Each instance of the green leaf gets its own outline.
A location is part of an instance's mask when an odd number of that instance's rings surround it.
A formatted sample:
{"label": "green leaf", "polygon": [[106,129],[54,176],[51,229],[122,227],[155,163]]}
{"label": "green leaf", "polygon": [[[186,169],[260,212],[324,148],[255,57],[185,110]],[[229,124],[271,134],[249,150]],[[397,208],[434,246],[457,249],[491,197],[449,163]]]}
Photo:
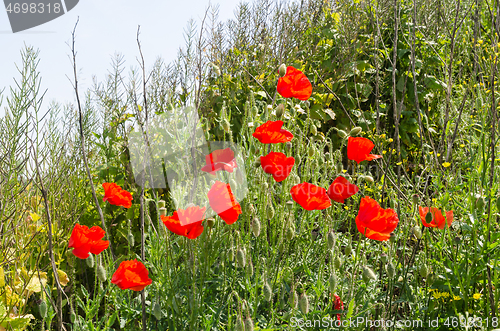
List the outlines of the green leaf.
{"label": "green leaf", "polygon": [[266,92],[262,91],[257,91],[259,92],[254,92],[254,94],[258,95],[264,98],[267,98],[267,96]]}
{"label": "green leaf", "polygon": [[352,317],[354,311],[355,301],[354,303],[354,298],[352,298],[350,302],[349,301],[347,316],[346,314],[346,319],[350,319],[348,318]]}

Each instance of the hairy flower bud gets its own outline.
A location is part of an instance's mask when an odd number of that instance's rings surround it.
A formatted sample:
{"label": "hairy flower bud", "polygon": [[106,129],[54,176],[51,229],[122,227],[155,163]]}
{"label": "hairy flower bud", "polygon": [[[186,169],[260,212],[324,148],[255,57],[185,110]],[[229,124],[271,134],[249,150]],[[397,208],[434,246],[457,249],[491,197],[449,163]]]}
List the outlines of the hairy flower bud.
{"label": "hairy flower bud", "polygon": [[259,168],[261,166],[261,162],[260,158],[257,158],[255,161],[254,166],[255,168]]}
{"label": "hairy flower bud", "polygon": [[286,74],[287,68],[285,64],[281,64],[279,68],[279,75],[280,77],[284,77]]}
{"label": "hairy flower bud", "polygon": [[418,205],[419,201],[419,197],[418,194],[414,194],[412,197],[412,200],[413,204]]}
{"label": "hairy flower bud", "polygon": [[336,168],[336,170],[337,174],[341,173],[343,169],[343,167],[342,163],[337,163]]}
{"label": "hairy flower bud", "polygon": [[163,200],[159,200],[157,204],[158,208],[165,208],[166,202]]}
{"label": "hairy flower bud", "polygon": [[333,272],[329,278],[329,288],[331,293],[335,293],[336,288],[337,284],[337,278],[335,274]]}
{"label": "hairy flower bud", "polygon": [[426,278],[429,273],[429,272],[428,268],[426,264],[422,264],[419,268],[419,272],[421,277]]}
{"label": "hairy flower bud", "polygon": [[346,247],[344,253],[345,251],[345,255],[347,256],[351,255],[352,251],[352,246],[350,242]]}
{"label": "hairy flower bud", "polygon": [[351,129],[351,130],[349,134],[352,137],[354,137],[358,135],[362,132],[362,128],[358,126]]}
{"label": "hairy flower bud", "polygon": [[230,126],[230,124],[228,120],[227,119],[223,119],[222,123],[221,124],[222,127],[225,132],[228,133],[231,131]]}
{"label": "hairy flower bud", "polygon": [[287,227],[286,232],[286,239],[289,241],[293,239],[295,234],[295,228],[291,223],[291,225]]}
{"label": "hairy flower bud", "polygon": [[299,299],[297,293],[293,288],[290,294],[289,303],[292,309],[293,309],[297,308]]}
{"label": "hairy flower bud", "polygon": [[235,248],[231,247],[228,252],[228,257],[229,261],[233,261],[234,259],[234,249]]}
{"label": "hairy flower bud", "polygon": [[381,255],[381,261],[384,265],[385,264],[388,262],[388,258],[387,254],[383,253]]}
{"label": "hairy flower bud", "polygon": [[213,218],[208,218],[207,221],[207,225],[209,228],[213,228],[215,224],[215,219]]}
{"label": "hairy flower bud", "polygon": [[412,232],[417,239],[421,239],[422,237],[422,232],[419,226],[417,225],[412,228]]}
{"label": "hairy flower bud", "polygon": [[485,201],[483,197],[478,197],[480,198],[477,198],[475,206],[477,211],[480,213],[482,213],[483,212],[483,208],[485,204]]}
{"label": "hairy flower bud", "polygon": [[307,314],[309,310],[309,303],[307,295],[304,293],[300,296],[299,301],[299,307],[301,311],[303,314]]}
{"label": "hairy flower bud", "polygon": [[314,137],[315,136],[318,134],[317,127],[313,124],[311,124],[310,130],[311,128],[311,133]]}
{"label": "hairy flower bud", "polygon": [[102,265],[98,265],[97,270],[97,275],[100,281],[102,282],[106,282],[107,278],[106,271]]}
{"label": "hairy flower bud", "polygon": [[127,240],[129,244],[130,247],[134,247],[135,242],[133,234],[130,232],[128,232],[127,236]]}
{"label": "hairy flower bud", "polygon": [[89,255],[86,259],[86,263],[89,268],[93,268],[94,266],[94,259],[93,254],[89,253]]}
{"label": "hairy flower bud", "polygon": [[276,109],[276,116],[278,119],[282,117],[284,113],[284,108],[285,108],[283,104],[279,104]]}
{"label": "hairy flower bud", "polygon": [[252,320],[249,315],[248,317],[247,315],[247,317],[244,322],[245,331],[253,331],[254,329],[254,325]]}
{"label": "hairy flower bud", "polygon": [[39,312],[43,320],[44,318],[45,320],[47,313],[47,305],[46,301],[42,299],[42,300],[38,307],[39,308]]}
{"label": "hairy flower bud", "polygon": [[237,266],[244,269],[246,261],[245,257],[245,253],[241,248],[237,250],[236,256]]}
{"label": "hairy flower bud", "polygon": [[367,279],[376,280],[377,278],[376,274],[375,274],[371,268],[367,266],[363,266],[363,276]]}
{"label": "hairy flower bud", "polygon": [[263,295],[265,300],[269,302],[272,298],[272,290],[268,282],[265,282],[264,286],[263,287]]}
{"label": "hairy flower bud", "polygon": [[252,227],[252,231],[255,237],[258,237],[260,234],[261,229],[261,225],[260,220],[256,217],[255,217],[252,222],[251,227]]}
{"label": "hairy flower bud", "polygon": [[310,145],[308,149],[308,154],[310,157],[314,156],[315,152],[315,149],[313,145]]}
{"label": "hairy flower bud", "polygon": [[241,317],[242,316],[238,316],[236,320],[235,327],[235,331],[245,331],[244,323]]}
{"label": "hairy flower bud", "polygon": [[389,239],[391,243],[396,243],[397,239],[397,238],[394,232],[393,231],[390,235],[390,238]]}
{"label": "hairy flower bud", "polygon": [[251,259],[250,258],[246,266],[246,270],[248,277],[252,277],[254,273],[254,271],[253,264]]}
{"label": "hairy flower bud", "polygon": [[269,203],[267,210],[267,216],[270,220],[271,219],[273,218],[275,214],[274,208],[271,203],[270,205]]}
{"label": "hairy flower bud", "polygon": [[329,249],[332,250],[335,244],[335,233],[334,235],[333,231],[329,231],[327,235],[327,244]]}
{"label": "hairy flower bud", "polygon": [[373,183],[374,181],[373,177],[368,175],[365,175],[364,178],[364,180],[370,183]]}
{"label": "hairy flower bud", "polygon": [[339,137],[343,139],[347,137],[347,133],[346,132],[342,130],[338,130],[337,133]]}
{"label": "hairy flower bud", "polygon": [[160,320],[161,318],[162,313],[161,311],[161,307],[159,303],[155,302],[153,306],[153,314],[157,320]]}
{"label": "hairy flower bud", "polygon": [[389,262],[386,266],[386,270],[387,274],[389,277],[390,278],[394,277],[395,273],[395,268],[392,262]]}
{"label": "hairy flower bud", "polygon": [[286,207],[290,212],[293,208],[293,201],[290,200],[286,202]]}
{"label": "hairy flower bud", "polygon": [[342,263],[342,262],[341,258],[337,255],[334,259],[334,261],[333,259],[335,269],[338,270],[340,267]]}
{"label": "hairy flower bud", "polygon": [[159,212],[161,216],[166,216],[167,214],[167,209],[164,207],[160,208],[159,207]]}

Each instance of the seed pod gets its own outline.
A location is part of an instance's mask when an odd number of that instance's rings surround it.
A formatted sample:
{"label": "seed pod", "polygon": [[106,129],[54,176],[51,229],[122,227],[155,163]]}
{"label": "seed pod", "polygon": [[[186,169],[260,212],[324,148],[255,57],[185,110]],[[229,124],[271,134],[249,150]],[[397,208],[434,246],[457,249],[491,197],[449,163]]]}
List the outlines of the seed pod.
{"label": "seed pod", "polygon": [[257,168],[259,168],[261,166],[261,162],[260,158],[257,158],[254,163],[254,167]]}
{"label": "seed pod", "polygon": [[362,132],[362,128],[358,126],[351,129],[351,130],[349,134],[352,137],[354,137],[358,135]]}
{"label": "seed pod", "polygon": [[376,274],[375,274],[371,268],[367,266],[363,266],[363,276],[367,278],[368,279],[376,280],[377,278]]}
{"label": "seed pod", "polygon": [[253,331],[254,329],[254,325],[252,320],[248,315],[244,322],[245,331]]}
{"label": "seed pod", "polygon": [[290,200],[286,202],[286,207],[289,211],[293,209],[293,201]]}
{"label": "seed pod", "polygon": [[290,223],[290,227],[289,225],[286,231],[286,239],[289,241],[293,239],[295,234],[295,228],[292,223],[291,225]]}
{"label": "seed pod", "polygon": [[421,239],[422,237],[422,232],[419,226],[417,225],[412,228],[412,231],[414,235],[417,239]]}
{"label": "seed pod", "polygon": [[234,249],[235,248],[231,247],[228,252],[228,257],[230,261],[233,261],[234,259]]}
{"label": "seed pod", "polygon": [[337,133],[339,137],[343,139],[347,137],[347,133],[346,132],[342,130],[338,130]]}
{"label": "seed pod", "polygon": [[45,319],[47,314],[47,305],[46,301],[42,299],[41,304],[40,302],[38,309],[39,307],[39,312],[42,319]]}
{"label": "seed pod", "polygon": [[107,278],[106,271],[102,265],[98,265],[97,270],[97,275],[100,281],[102,282],[106,282]]}
{"label": "seed pod", "polygon": [[333,273],[332,273],[329,279],[329,284],[330,292],[333,293],[335,292],[337,284],[337,278],[335,274]]}
{"label": "seed pod", "polygon": [[364,175],[364,180],[370,183],[374,183],[374,180],[372,176],[366,175],[365,177]]}
{"label": "seed pod", "polygon": [[385,264],[388,262],[388,258],[387,254],[383,253],[381,255],[381,261],[384,265]]}
{"label": "seed pod", "polygon": [[167,209],[164,207],[160,208],[159,207],[159,212],[161,216],[166,216],[167,214]]}
{"label": "seed pod", "polygon": [[281,64],[279,68],[279,75],[280,77],[284,77],[286,74],[287,68],[285,64]]}
{"label": "seed pod", "polygon": [[165,204],[166,204],[164,200],[159,200],[157,204],[158,208],[165,208]]}
{"label": "seed pod", "polygon": [[425,215],[425,219],[426,223],[431,223],[433,219],[433,216],[431,212],[429,212]]}
{"label": "seed pod", "polygon": [[418,194],[414,194],[412,197],[413,204],[418,205],[419,201],[419,198]]}
{"label": "seed pod", "polygon": [[396,243],[397,239],[397,238],[394,232],[393,231],[390,235],[390,239],[389,237],[391,243]]}
{"label": "seed pod", "polygon": [[242,316],[238,316],[236,320],[235,327],[235,331],[245,331],[244,323],[241,317]]}
{"label": "seed pod", "polygon": [[246,270],[248,277],[252,277],[254,273],[254,271],[253,264],[251,259],[250,258],[246,266]]}
{"label": "seed pod", "polygon": [[299,155],[295,158],[296,160],[296,164],[297,166],[301,163],[301,159],[302,160],[300,155]]}
{"label": "seed pod", "polygon": [[313,124],[311,124],[311,133],[314,137],[315,136],[318,134],[317,127]]}
{"label": "seed pod", "polygon": [[291,150],[292,146],[292,144],[289,140],[287,143],[286,141],[286,148],[287,150]]}
{"label": "seed pod", "polygon": [[159,303],[155,302],[153,306],[153,314],[157,320],[160,320],[161,318],[162,313],[161,312],[161,307]]}
{"label": "seed pod", "polygon": [[128,242],[130,247],[133,247],[135,242],[134,241],[134,237],[132,233],[130,231],[127,236],[127,240]]}
{"label": "seed pod", "polygon": [[346,247],[344,253],[345,251],[345,255],[347,256],[351,255],[352,251],[352,246],[350,242]]}
{"label": "seed pod", "polygon": [[422,264],[419,269],[419,272],[421,276],[422,277],[426,278],[429,273],[427,265],[423,264]]}
{"label": "seed pod", "polygon": [[236,256],[237,266],[244,269],[246,261],[245,258],[245,253],[241,248],[237,250]]}
{"label": "seed pod", "polygon": [[208,218],[207,221],[207,225],[209,228],[213,228],[215,224],[215,219],[213,218]]}
{"label": "seed pod", "polygon": [[338,174],[342,172],[343,171],[343,167],[342,163],[337,163],[336,167],[336,171]]}
{"label": "seed pod", "polygon": [[336,270],[339,270],[340,266],[341,266],[342,262],[341,258],[337,255],[333,261],[334,262],[334,266]]}
{"label": "seed pod", "polygon": [[77,317],[74,311],[72,310],[74,309],[71,309],[70,318],[71,323],[73,323],[74,324],[76,320],[76,316]]}
{"label": "seed pod", "polygon": [[386,270],[387,274],[390,278],[394,277],[395,273],[395,268],[392,262],[389,262],[386,266]]}
{"label": "seed pod", "polygon": [[327,244],[329,249],[332,250],[335,244],[335,233],[334,235],[333,231],[329,231],[327,235]]}
{"label": "seed pod", "polygon": [[269,284],[266,282],[263,287],[263,295],[265,300],[269,302],[272,298],[272,290]]}
{"label": "seed pod", "polygon": [[309,309],[309,304],[307,295],[304,293],[300,296],[299,303],[299,307],[301,311],[303,314],[307,314]]}
{"label": "seed pod", "polygon": [[283,116],[284,112],[284,106],[283,104],[279,104],[277,108],[276,109],[276,116],[277,118],[281,118]]}
{"label": "seed pod", "polygon": [[292,289],[292,292],[290,294],[289,303],[292,309],[293,309],[297,308],[299,299],[296,291],[294,290],[296,289]]}
{"label": "seed pod", "polygon": [[308,149],[308,154],[310,157],[314,156],[315,152],[315,149],[313,145],[310,145]]}
{"label": "seed pod", "polygon": [[94,266],[94,259],[93,254],[90,253],[88,257],[86,259],[86,263],[89,268],[93,268]]}
{"label": "seed pod", "polygon": [[231,131],[230,126],[230,124],[228,120],[227,119],[223,119],[223,122],[222,120],[221,125],[223,129],[226,133],[229,133]]}
{"label": "seed pod", "polygon": [[258,237],[260,235],[261,225],[260,221],[259,220],[257,217],[255,217],[252,222],[251,227],[252,227],[252,231],[255,237]]}
{"label": "seed pod", "polygon": [[273,218],[275,213],[274,208],[271,203],[270,205],[269,203],[267,210],[267,216],[270,220],[271,219]]}

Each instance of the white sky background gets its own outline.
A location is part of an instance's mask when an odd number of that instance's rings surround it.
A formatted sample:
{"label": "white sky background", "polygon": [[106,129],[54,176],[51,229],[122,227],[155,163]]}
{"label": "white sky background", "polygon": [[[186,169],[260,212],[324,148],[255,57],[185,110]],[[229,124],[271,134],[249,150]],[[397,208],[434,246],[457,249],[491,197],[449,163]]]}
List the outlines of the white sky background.
{"label": "white sky background", "polygon": [[[194,19],[198,28],[210,0],[156,0],[142,1],[120,0],[80,0],[76,7],[64,15],[44,24],[22,32],[12,33],[5,7],[0,3],[0,91],[5,88],[3,93],[4,101],[0,109],[0,116],[4,115],[5,97],[9,95],[9,86],[14,86],[14,76],[18,81],[20,77],[15,65],[21,66],[20,52],[26,44],[40,50],[38,69],[42,78],[42,91],[47,90],[42,109],[46,109],[52,100],[64,104],[75,100],[71,84],[67,77],[72,75],[72,66],[69,58],[71,33],[79,16],[79,22],[76,34],[77,63],[79,70],[79,81],[81,93],[92,86],[92,77],[96,76],[98,82],[104,81],[106,75],[111,68],[111,60],[114,54],[119,53],[124,56],[126,72],[129,67],[139,67],[136,59],[139,55],[136,40],[137,26],[141,26],[140,40],[146,64],[146,69],[151,68],[157,58],[162,57],[167,64],[176,58],[179,48],[184,46],[184,31],[189,20]],[[219,21],[224,22],[234,17],[234,12],[240,0],[212,0],[212,5],[219,5]]]}

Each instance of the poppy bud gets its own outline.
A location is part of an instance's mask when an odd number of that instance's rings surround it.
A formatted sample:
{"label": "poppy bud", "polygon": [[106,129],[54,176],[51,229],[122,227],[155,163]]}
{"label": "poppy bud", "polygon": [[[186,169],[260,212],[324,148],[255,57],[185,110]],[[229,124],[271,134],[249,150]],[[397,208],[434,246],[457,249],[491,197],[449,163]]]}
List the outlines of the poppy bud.
{"label": "poppy bud", "polygon": [[345,251],[345,255],[347,256],[351,255],[352,251],[352,246],[350,242],[346,247],[344,253]]}
{"label": "poppy bud", "polygon": [[272,298],[272,290],[269,284],[266,282],[263,287],[263,295],[265,300],[269,302]]}
{"label": "poppy bud", "polygon": [[252,110],[252,114],[254,117],[258,115],[258,108],[255,106],[253,106],[251,110]]}
{"label": "poppy bud", "polygon": [[86,259],[86,263],[89,268],[93,268],[94,266],[94,261],[93,254],[89,253],[89,255]]}
{"label": "poppy bud", "polygon": [[476,210],[481,213],[483,212],[483,208],[485,204],[485,201],[483,197],[479,197],[478,199],[477,197],[475,208],[476,206]]}
{"label": "poppy bud", "polygon": [[318,134],[317,127],[313,124],[311,124],[311,133],[314,137],[315,136]]}
{"label": "poppy bud", "polygon": [[284,77],[286,74],[287,69],[285,64],[281,64],[279,68],[279,73],[280,77]]}
{"label": "poppy bud", "polygon": [[107,278],[106,271],[102,265],[98,265],[97,270],[97,275],[100,281],[102,282],[106,282]]}
{"label": "poppy bud", "polygon": [[245,331],[253,331],[254,329],[254,325],[252,320],[248,315],[247,318],[246,318],[244,323]]}
{"label": "poppy bud", "polygon": [[286,202],[286,208],[291,211],[293,208],[293,201],[290,200]]}
{"label": "poppy bud", "polygon": [[237,250],[236,257],[237,266],[244,269],[246,261],[245,258],[245,253],[241,248]]}
{"label": "poppy bud", "polygon": [[127,236],[127,240],[129,244],[130,247],[133,247],[134,245],[134,237],[132,233],[130,231]]}
{"label": "poppy bud", "polygon": [[310,157],[314,156],[315,152],[314,146],[312,145],[310,145],[308,149],[308,154]]}
{"label": "poppy bud", "polygon": [[351,130],[349,134],[352,137],[354,137],[358,135],[362,132],[362,128],[358,126],[359,127],[355,127],[352,129]]}
{"label": "poppy bud", "polygon": [[415,226],[412,228],[412,232],[417,239],[421,239],[422,237],[422,232],[420,227],[419,226]]}
{"label": "poppy bud", "polygon": [[208,218],[207,220],[207,224],[209,228],[213,228],[215,224],[215,219],[213,218]]}
{"label": "poppy bud", "polygon": [[301,156],[299,155],[294,159],[296,159],[296,163],[298,166],[301,162]]}
{"label": "poppy bud", "polygon": [[47,305],[46,301],[42,299],[41,304],[40,302],[38,309],[39,307],[39,312],[42,318],[42,319],[46,319],[45,318],[47,314]]}
{"label": "poppy bud", "polygon": [[338,130],[337,133],[339,137],[343,139],[347,137],[347,133],[346,132],[342,130]]}
{"label": "poppy bud", "polygon": [[337,285],[337,278],[335,274],[333,273],[332,273],[329,279],[329,288],[332,293],[334,293]]}
{"label": "poppy bud", "polygon": [[426,281],[427,285],[432,285],[434,283],[435,279],[435,275],[432,273],[431,273],[427,276]]}
{"label": "poppy bud", "polygon": [[288,241],[292,240],[294,237],[295,233],[295,229],[293,225],[291,225],[287,228],[286,233],[286,237]]}
{"label": "poppy bud", "polygon": [[392,262],[389,262],[386,267],[386,270],[387,274],[390,278],[394,277],[395,273],[395,268]]}
{"label": "poppy bud", "polygon": [[337,255],[334,259],[333,261],[334,263],[334,267],[338,270],[340,267],[342,263],[342,262],[341,258]]}
{"label": "poppy bud", "polygon": [[429,273],[428,271],[428,267],[424,264],[422,264],[419,269],[419,274],[420,272],[421,277],[425,278],[428,274]]}
{"label": "poppy bud", "polygon": [[165,208],[165,201],[163,200],[159,200],[157,204],[158,208]]}
{"label": "poppy bud", "polygon": [[223,119],[223,122],[222,120],[221,125],[223,129],[226,133],[229,133],[230,131],[230,124],[228,120],[227,119]]}
{"label": "poppy bud", "polygon": [[260,221],[259,220],[257,217],[255,217],[252,222],[251,227],[252,227],[252,231],[255,237],[258,237],[260,235],[261,225]]}
{"label": "poppy bud", "polygon": [[296,291],[293,289],[291,294],[290,295],[289,302],[292,309],[298,308],[297,307],[299,299]]}
{"label": "poppy bud", "polygon": [[284,245],[283,242],[280,242],[279,247],[278,245],[278,249],[279,253],[283,253],[284,249]]}
{"label": "poppy bud", "polygon": [[286,141],[286,148],[287,150],[291,150],[292,146],[292,144],[289,140],[287,143]]}
{"label": "poppy bud", "polygon": [[370,183],[373,183],[374,181],[373,177],[371,176],[366,175],[368,176],[364,176],[364,180]]}
{"label": "poppy bud", "polygon": [[341,173],[343,169],[343,167],[342,163],[338,163],[336,166],[336,171],[337,173]]}
{"label": "poppy bud", "polygon": [[77,317],[74,311],[71,309],[70,318],[71,323],[73,323],[74,324],[76,320],[76,316]]}
{"label": "poppy bud", "polygon": [[254,273],[253,262],[252,264],[251,258],[246,266],[246,270],[248,277],[252,277]]}
{"label": "poppy bud", "polygon": [[236,320],[235,331],[245,331],[244,323],[241,317],[242,316],[238,316]]}
{"label": "poppy bud", "polygon": [[432,213],[430,212],[428,212],[425,217],[426,224],[427,223],[431,223],[433,218]]}
{"label": "poppy bud", "polygon": [[167,214],[167,209],[163,207],[161,208],[159,208],[160,215],[162,216],[166,216]]}
{"label": "poppy bud", "polygon": [[309,304],[307,294],[306,296],[304,292],[300,297],[299,302],[299,307],[301,311],[303,314],[307,314],[309,309]]}
{"label": "poppy bud", "polygon": [[279,104],[276,109],[276,116],[277,118],[281,118],[283,116],[284,112],[284,106],[283,104]]}
{"label": "poppy bud", "polygon": [[454,241],[458,244],[461,242],[461,238],[458,236],[457,235],[454,239]]}
{"label": "poppy bud", "polygon": [[385,264],[388,262],[388,258],[387,254],[383,253],[381,255],[381,261],[384,265]]}
{"label": "poppy bud", "polygon": [[234,249],[235,248],[231,247],[228,252],[228,257],[230,261],[233,261],[234,259]]}
{"label": "poppy bud", "polygon": [[261,162],[260,158],[257,158],[255,161],[254,166],[255,168],[259,168],[261,166]]}
{"label": "poppy bud", "polygon": [[269,203],[267,210],[267,216],[270,220],[271,219],[273,218],[275,213],[274,208],[271,203],[270,205]]}
{"label": "poppy bud", "polygon": [[397,240],[397,238],[394,232],[393,231],[390,235],[390,238],[389,239],[391,243],[395,243]]}
{"label": "poppy bud", "polygon": [[327,235],[327,244],[329,249],[332,250],[334,246],[335,242],[335,236],[333,232],[334,231],[329,231]]}
{"label": "poppy bud", "polygon": [[155,304],[154,302],[153,309],[153,314],[157,320],[160,320],[161,318],[161,306],[156,302]]}
{"label": "poppy bud", "polygon": [[419,198],[418,194],[414,194],[412,197],[413,204],[418,205],[419,201]]}
{"label": "poppy bud", "polygon": [[371,268],[367,266],[363,266],[363,277],[366,283],[367,278],[369,280],[376,280],[377,278],[377,277]]}

